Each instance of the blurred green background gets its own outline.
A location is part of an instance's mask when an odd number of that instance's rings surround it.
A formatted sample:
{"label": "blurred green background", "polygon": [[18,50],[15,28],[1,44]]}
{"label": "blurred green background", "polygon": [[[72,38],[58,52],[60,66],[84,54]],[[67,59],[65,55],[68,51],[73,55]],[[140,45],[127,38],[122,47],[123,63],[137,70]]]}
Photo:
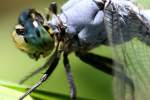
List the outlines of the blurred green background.
{"label": "blurred green background", "polygon": [[[12,33],[14,27],[17,22],[17,18],[21,11],[28,8],[35,8],[44,14],[46,12],[45,8],[47,8],[52,0],[1,0],[0,7],[0,80],[5,80],[10,81],[17,82],[29,73],[33,71],[37,68],[43,64],[46,59],[42,59],[37,62],[33,60],[31,60],[28,56],[16,49],[11,37],[11,31]],[[112,85],[112,77],[109,76],[101,72],[82,62],[77,58],[76,58],[74,54],[72,54],[68,57],[70,58],[70,63],[72,67],[73,74],[75,81],[78,93],[78,96],[90,98],[94,100],[113,100]],[[57,68],[51,76],[39,89],[40,89],[57,93],[65,94],[69,95],[69,89],[68,84],[64,70],[63,65],[61,60]],[[91,51],[96,53],[100,55],[108,56],[109,57],[111,56],[111,52],[109,48],[107,47],[102,46],[95,49]],[[41,73],[32,78],[24,84],[28,85],[32,85],[38,81],[40,77],[44,72],[41,72]],[[59,5],[63,4],[64,0],[57,0],[59,4]],[[144,0],[148,3],[149,1]]]}

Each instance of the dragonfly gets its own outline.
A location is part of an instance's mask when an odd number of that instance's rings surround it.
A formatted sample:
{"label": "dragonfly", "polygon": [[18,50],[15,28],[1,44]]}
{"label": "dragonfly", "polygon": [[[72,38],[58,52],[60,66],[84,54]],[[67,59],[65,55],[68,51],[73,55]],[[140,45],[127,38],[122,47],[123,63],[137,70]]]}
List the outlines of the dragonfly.
{"label": "dragonfly", "polygon": [[[149,82],[150,80],[148,79],[150,75],[149,72],[150,69],[148,63],[149,59],[148,55],[149,49],[148,45],[149,45],[150,20],[149,10],[143,10],[138,8],[136,4],[130,0],[93,0],[98,8],[98,10],[103,12],[104,16],[99,20],[102,20],[103,26],[99,26],[98,28],[102,27],[102,31],[105,33],[99,38],[92,39],[93,34],[85,34],[91,37],[85,41],[80,41],[79,34],[80,33],[72,34],[66,31],[67,27],[68,27],[62,20],[61,14],[57,15],[57,6],[56,2],[52,2],[49,7],[50,13],[44,18],[39,12],[34,9],[27,9],[21,13],[18,19],[18,25],[16,25],[14,32],[13,31],[12,36],[17,48],[26,53],[32,58],[38,60],[41,56],[45,57],[50,55],[49,59],[45,63],[45,64],[30,74],[20,81],[20,83],[23,83],[30,78],[44,69],[47,68],[46,72],[44,74],[39,81],[26,92],[19,100],[22,100],[34,90],[47,80],[55,69],[59,61],[61,54],[63,55],[63,62],[67,77],[70,88],[70,94],[71,100],[75,100],[77,96],[77,92],[75,84],[73,78],[69,61],[68,56],[71,52],[75,52],[76,55],[79,59],[97,69],[104,72],[109,75],[114,77],[114,94],[116,100],[149,100],[150,98],[149,94],[150,92]],[[104,45],[111,46],[113,49],[114,58],[109,58],[98,55],[88,52],[90,50],[100,45]],[[48,22],[51,13],[53,19],[57,20],[54,26]],[[71,7],[65,8],[64,6],[62,13],[68,10]],[[99,36],[98,32],[95,36]],[[92,26],[87,28],[91,29]],[[75,2],[80,1],[74,0]],[[142,63],[145,61],[147,63]]]}

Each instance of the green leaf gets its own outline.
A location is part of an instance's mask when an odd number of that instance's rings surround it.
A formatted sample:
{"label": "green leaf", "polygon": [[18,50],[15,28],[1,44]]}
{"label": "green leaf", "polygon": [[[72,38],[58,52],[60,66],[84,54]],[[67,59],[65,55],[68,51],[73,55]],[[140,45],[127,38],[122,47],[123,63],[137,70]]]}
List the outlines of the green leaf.
{"label": "green leaf", "polygon": [[[23,92],[20,92],[16,90],[2,86],[0,86],[0,100],[18,100],[21,95],[23,95]],[[28,96],[23,100],[34,100],[29,96]]]}
{"label": "green leaf", "polygon": [[[18,99],[22,94],[23,96],[23,92],[24,92],[29,88],[26,86],[17,84],[10,82],[4,81],[0,81],[0,100],[18,100]],[[39,90],[38,89],[36,90],[33,92],[32,92],[31,96],[26,97],[24,100],[51,100],[49,99],[56,100],[61,100],[59,99],[64,100],[68,100],[70,97],[66,95],[62,94],[61,94],[50,92]],[[87,98],[86,98],[78,97],[78,100],[91,100]]]}

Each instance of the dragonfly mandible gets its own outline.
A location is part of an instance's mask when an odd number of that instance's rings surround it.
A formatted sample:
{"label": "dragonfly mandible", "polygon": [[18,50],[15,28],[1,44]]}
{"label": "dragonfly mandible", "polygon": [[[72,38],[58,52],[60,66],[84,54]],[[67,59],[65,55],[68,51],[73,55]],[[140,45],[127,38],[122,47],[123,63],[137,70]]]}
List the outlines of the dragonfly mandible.
{"label": "dragonfly mandible", "polygon": [[[133,66],[131,58],[129,56],[133,53],[138,57],[136,53],[134,52],[136,50],[135,46],[133,49],[133,41],[130,45],[128,42],[134,40],[132,39],[137,39],[141,41],[146,45],[149,45],[149,40],[150,26],[149,28],[150,16],[146,14],[150,12],[150,11],[140,10],[132,1],[126,0],[69,0],[62,8],[62,12],[57,15],[57,6],[55,2],[52,2],[49,7],[50,13],[45,18],[38,12],[34,9],[27,9],[21,13],[18,19],[18,26],[17,24],[15,30],[12,34],[13,39],[16,45],[21,51],[25,52],[32,58],[38,60],[41,56],[45,57],[51,54],[50,58],[48,59],[46,63],[31,74],[20,81],[22,83],[37,73],[46,68],[48,68],[44,74],[39,81],[24,94],[20,99],[21,100],[23,99],[44,82],[45,82],[55,69],[59,61],[61,54],[63,54],[63,59],[64,67],[66,71],[67,77],[70,87],[70,95],[72,100],[76,99],[76,89],[70,67],[68,56],[71,52],[75,52],[76,56],[86,63],[89,64],[95,68],[104,72],[112,76],[117,77],[115,82],[119,86],[115,88],[116,99],[121,100],[142,100],[140,98],[145,97],[145,100],[148,100],[149,96],[144,89],[145,87],[140,91],[140,87],[143,82],[149,91],[147,79],[141,79],[141,75],[137,70],[138,69]],[[116,58],[115,63],[115,68],[114,65],[113,59],[108,58],[91,53],[87,52],[90,50],[100,45],[105,45],[112,46]],[[131,54],[127,54],[127,46],[131,46],[133,51]],[[145,65],[137,64],[139,66],[149,70]],[[132,75],[130,71],[136,71],[136,75]],[[52,19],[49,19],[49,15],[52,15]],[[149,73],[145,72],[147,74],[141,74],[146,75],[149,76]],[[118,88],[121,92],[116,92],[117,91]],[[137,80],[139,84],[135,84]],[[80,7],[82,9],[75,9]],[[136,61],[140,64],[139,60]],[[74,3],[77,6],[73,6]],[[91,19],[85,19],[90,17]],[[92,20],[92,23],[88,23]],[[74,11],[75,13],[71,12]]]}

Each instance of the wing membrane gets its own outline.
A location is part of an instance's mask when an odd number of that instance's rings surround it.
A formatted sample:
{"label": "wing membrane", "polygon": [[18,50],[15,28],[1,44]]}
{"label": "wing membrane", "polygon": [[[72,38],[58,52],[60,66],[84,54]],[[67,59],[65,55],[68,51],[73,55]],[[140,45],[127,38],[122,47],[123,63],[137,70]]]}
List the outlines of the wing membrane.
{"label": "wing membrane", "polygon": [[[115,59],[115,69],[121,71],[121,72],[126,74],[129,79],[131,79],[134,85],[134,89],[129,86],[128,82],[124,79],[120,79],[119,74],[118,74],[114,72],[116,76],[114,80],[114,92],[116,100],[150,100],[150,84],[149,86],[150,80],[150,36],[149,17],[144,15],[141,10],[140,10],[129,1],[125,0],[111,0],[113,1],[109,4],[105,10],[105,14],[104,21],[108,36],[108,37],[110,44],[113,48],[114,55]],[[121,63],[122,67],[121,65],[117,63]]]}

